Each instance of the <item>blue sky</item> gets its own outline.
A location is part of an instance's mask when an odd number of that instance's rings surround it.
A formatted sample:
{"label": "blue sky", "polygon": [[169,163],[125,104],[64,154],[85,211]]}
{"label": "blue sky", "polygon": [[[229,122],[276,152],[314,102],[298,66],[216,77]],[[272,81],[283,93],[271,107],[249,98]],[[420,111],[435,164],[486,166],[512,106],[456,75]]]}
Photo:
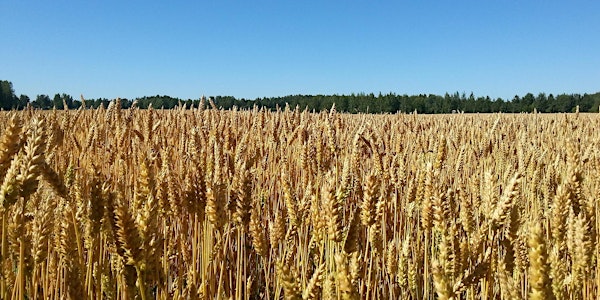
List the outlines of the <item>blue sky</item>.
{"label": "blue sky", "polygon": [[195,99],[203,95],[229,95],[247,98],[301,94],[397,93],[402,94],[470,92],[508,99],[527,93],[592,93],[600,91],[600,1],[327,1],[323,0],[283,1],[49,1],[3,0],[0,6],[0,79],[12,81],[16,93],[29,95],[63,93],[90,98],[132,98],[159,94]]}

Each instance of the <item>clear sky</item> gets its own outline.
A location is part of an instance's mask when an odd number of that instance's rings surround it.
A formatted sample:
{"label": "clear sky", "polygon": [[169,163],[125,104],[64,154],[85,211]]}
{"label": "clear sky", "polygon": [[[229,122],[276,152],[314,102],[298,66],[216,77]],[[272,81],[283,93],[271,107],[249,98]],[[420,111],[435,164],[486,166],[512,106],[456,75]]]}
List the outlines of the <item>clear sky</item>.
{"label": "clear sky", "polygon": [[0,4],[0,80],[12,80],[16,95],[25,94],[34,99],[37,94],[67,93],[77,98],[81,93],[87,98],[132,98],[157,94],[196,99],[203,95],[228,95],[247,98],[296,94],[344,94],[355,93],[440,94],[456,92],[509,99],[527,93],[592,93],[600,91],[600,1],[486,1],[445,1],[329,1],[325,0],[267,1],[153,1],[62,1],[3,0]]}

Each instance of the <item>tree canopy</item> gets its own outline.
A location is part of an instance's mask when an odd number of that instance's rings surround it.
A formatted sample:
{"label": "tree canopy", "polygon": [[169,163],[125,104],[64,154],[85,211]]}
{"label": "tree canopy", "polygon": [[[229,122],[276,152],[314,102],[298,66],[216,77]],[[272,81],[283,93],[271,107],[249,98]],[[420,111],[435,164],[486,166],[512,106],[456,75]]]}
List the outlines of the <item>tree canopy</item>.
{"label": "tree canopy", "polygon": [[[229,109],[236,107],[240,109],[249,109],[255,106],[273,110],[287,106],[305,108],[316,111],[330,109],[335,102],[336,111],[352,113],[390,113],[415,111],[428,114],[462,112],[468,113],[519,112],[542,112],[547,113],[574,112],[578,106],[580,112],[598,112],[600,104],[600,92],[592,94],[561,94],[557,95],[541,93],[536,95],[529,93],[521,97],[517,95],[511,100],[505,100],[501,98],[492,99],[488,96],[475,96],[472,92],[469,96],[456,92],[452,94],[447,93],[443,95],[427,94],[411,95],[390,93],[384,94],[362,93],[346,95],[292,95],[277,97],[267,97],[252,99],[238,99],[232,96],[215,96],[209,97],[218,108]],[[82,106],[82,102],[65,93],[56,93],[52,99],[47,95],[37,95],[34,101],[30,102],[30,98],[25,95],[16,96],[11,81],[1,80],[0,85],[0,108],[4,110],[15,109],[22,109],[30,105],[35,108],[42,109],[63,109],[65,105],[70,109],[76,109]],[[147,108],[151,105],[155,108],[171,109],[181,105],[189,107],[198,107],[201,99],[181,99],[165,95],[154,96],[145,96],[134,99],[121,99],[121,108],[130,108],[135,101],[138,108]],[[87,108],[107,107],[111,100],[105,98],[85,99]]]}

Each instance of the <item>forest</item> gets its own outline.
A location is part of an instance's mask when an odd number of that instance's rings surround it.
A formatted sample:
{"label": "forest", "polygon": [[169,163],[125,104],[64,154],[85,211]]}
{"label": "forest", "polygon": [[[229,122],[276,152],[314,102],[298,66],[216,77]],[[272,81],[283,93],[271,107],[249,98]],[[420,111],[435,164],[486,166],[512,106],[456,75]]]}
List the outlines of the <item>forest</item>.
{"label": "forest", "polygon": [[[355,93],[348,95],[292,95],[277,97],[265,97],[253,99],[237,98],[230,96],[207,96],[218,108],[227,109],[249,109],[255,106],[273,111],[288,105],[293,108],[297,107],[311,111],[320,111],[328,109],[335,105],[337,111],[351,113],[382,113],[415,112],[429,114],[452,113],[485,113],[504,112],[508,113],[535,112],[547,113],[574,112],[578,109],[582,112],[598,112],[600,104],[600,92],[592,94],[569,94],[565,93],[556,95],[543,93],[534,94],[528,93],[522,96],[516,95],[511,99],[493,98],[456,92],[443,95],[427,94],[412,95],[391,93],[384,94],[362,93]],[[84,100],[87,108],[107,107],[111,100],[106,98],[86,99],[81,96],[79,100],[65,93],[58,93],[51,97],[45,94],[37,95],[33,100],[26,95],[17,96],[10,81],[2,80],[0,84],[0,109],[6,110],[17,109],[22,109],[30,106],[37,109],[64,109],[65,104],[68,109],[78,109]],[[170,109],[183,105],[193,109],[201,104],[201,96],[197,99],[182,99],[165,95],[139,97],[134,99],[120,98],[121,108],[130,108],[135,102],[137,107],[142,108],[148,107]]]}

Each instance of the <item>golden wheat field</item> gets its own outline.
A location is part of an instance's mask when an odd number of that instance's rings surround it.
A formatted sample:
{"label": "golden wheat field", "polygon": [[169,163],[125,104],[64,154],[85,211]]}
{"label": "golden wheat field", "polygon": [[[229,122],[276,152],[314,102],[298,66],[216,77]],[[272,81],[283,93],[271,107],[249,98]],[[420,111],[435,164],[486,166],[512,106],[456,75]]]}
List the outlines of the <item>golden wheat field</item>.
{"label": "golden wheat field", "polygon": [[206,108],[163,110],[120,109],[113,103],[106,109],[67,111],[25,111],[0,113],[0,194],[2,230],[0,266],[0,299],[598,299],[600,281],[597,201],[600,196],[600,117],[596,114],[353,115],[330,112],[314,113],[288,108],[275,112],[262,110],[228,111]]}

